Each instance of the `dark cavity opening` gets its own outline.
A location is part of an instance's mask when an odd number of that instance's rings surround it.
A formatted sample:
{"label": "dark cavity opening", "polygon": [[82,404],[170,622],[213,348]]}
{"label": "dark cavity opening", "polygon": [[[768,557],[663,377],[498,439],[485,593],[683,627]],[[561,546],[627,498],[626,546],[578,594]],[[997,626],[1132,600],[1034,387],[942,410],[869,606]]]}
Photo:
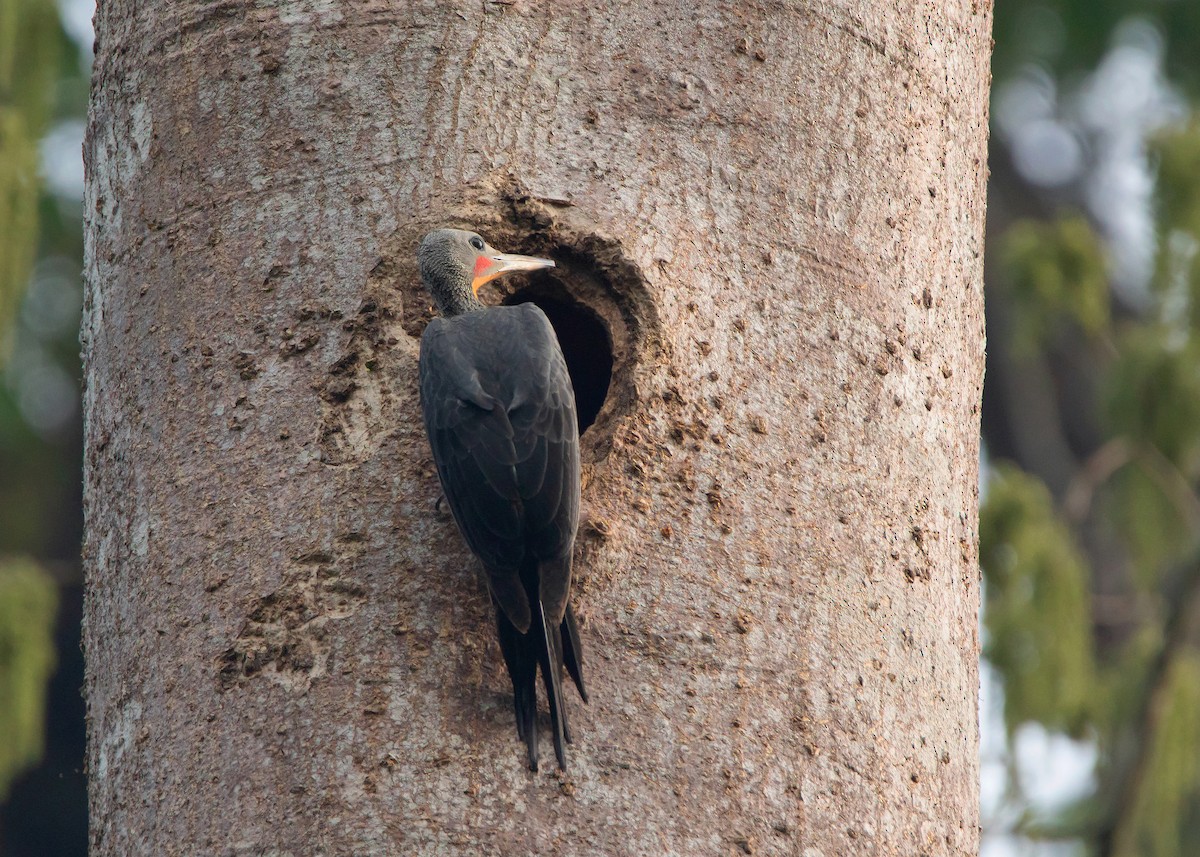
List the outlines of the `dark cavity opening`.
{"label": "dark cavity opening", "polygon": [[550,293],[534,283],[504,298],[504,303],[508,305],[534,303],[545,313],[556,332],[573,385],[576,403],[579,429],[581,435],[592,425],[605,401],[612,377],[613,363],[613,349],[609,332],[601,320],[588,308],[566,296]]}

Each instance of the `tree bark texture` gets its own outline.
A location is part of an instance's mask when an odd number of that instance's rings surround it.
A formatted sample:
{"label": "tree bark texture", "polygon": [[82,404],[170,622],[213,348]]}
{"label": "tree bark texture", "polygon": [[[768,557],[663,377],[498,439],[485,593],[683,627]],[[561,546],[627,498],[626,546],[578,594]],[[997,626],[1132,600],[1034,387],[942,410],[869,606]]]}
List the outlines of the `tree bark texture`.
{"label": "tree bark texture", "polygon": [[[983,348],[981,276],[990,3],[967,0],[589,4],[572,2],[102,2],[88,138],[86,364],[87,615],[92,844],[95,854],[648,854],[974,854],[977,847],[977,443]],[[416,401],[417,338],[430,310],[416,280],[415,244],[432,226],[473,224],[500,249],[559,258],[555,278],[508,286],[560,297],[607,328],[614,363],[608,400],[583,438],[584,488],[576,590],[592,703],[567,698],[575,734],[568,773],[526,770],[486,592],[440,497]]]}

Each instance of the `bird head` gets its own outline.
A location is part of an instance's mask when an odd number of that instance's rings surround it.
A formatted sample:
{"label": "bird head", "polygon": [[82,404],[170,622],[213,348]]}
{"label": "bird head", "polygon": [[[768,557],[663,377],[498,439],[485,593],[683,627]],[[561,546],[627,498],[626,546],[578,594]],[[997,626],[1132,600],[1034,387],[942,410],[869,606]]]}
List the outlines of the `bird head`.
{"label": "bird head", "polygon": [[499,252],[475,232],[453,229],[438,229],[425,236],[418,250],[421,278],[443,316],[456,315],[482,306],[477,297],[479,289],[486,283],[508,272],[533,270],[555,266],[554,260]]}

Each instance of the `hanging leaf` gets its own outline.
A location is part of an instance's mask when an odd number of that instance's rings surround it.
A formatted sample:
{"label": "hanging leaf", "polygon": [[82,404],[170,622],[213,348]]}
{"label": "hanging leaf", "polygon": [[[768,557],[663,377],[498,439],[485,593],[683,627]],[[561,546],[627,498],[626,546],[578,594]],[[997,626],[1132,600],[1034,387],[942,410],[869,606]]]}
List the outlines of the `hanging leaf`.
{"label": "hanging leaf", "polygon": [[55,665],[53,631],[57,602],[57,592],[53,581],[28,560],[0,560],[0,705],[0,780],[0,803],[4,800],[14,779],[41,759],[43,749],[46,687]]}
{"label": "hanging leaf", "polygon": [[1158,716],[1158,728],[1146,739],[1152,741],[1148,763],[1135,799],[1132,822],[1114,848],[1114,857],[1191,857],[1194,846],[1180,833],[1200,818],[1200,710],[1200,657],[1193,652],[1179,657],[1172,666]]}
{"label": "hanging leaf", "polygon": [[1004,236],[1001,253],[1017,316],[1018,347],[1035,348],[1042,345],[1065,323],[1072,322],[1091,336],[1107,331],[1110,321],[1110,303],[1107,273],[1101,244],[1086,220],[1079,216],[1068,216],[1048,224],[1031,221],[1018,222]]}
{"label": "hanging leaf", "polygon": [[1124,331],[1118,342],[1118,354],[1108,384],[1108,411],[1112,429],[1136,442],[1153,446],[1188,479],[1200,474],[1200,342],[1190,336],[1182,341],[1157,325],[1134,325]]}
{"label": "hanging leaf", "polygon": [[1049,493],[1041,481],[1008,464],[995,467],[988,484],[980,521],[981,559],[987,588],[985,655],[1004,677],[1005,719],[1010,732],[1025,721],[1037,720],[1047,727],[1078,735],[1084,726],[1095,681],[1087,568],[1065,524],[1058,518]]}
{"label": "hanging leaf", "polygon": [[9,349],[8,332],[18,303],[27,283],[37,249],[39,181],[38,177],[39,159],[38,143],[48,123],[54,90],[52,83],[57,72],[55,55],[60,44],[60,34],[54,5],[37,0],[0,0],[0,367],[4,362]]}

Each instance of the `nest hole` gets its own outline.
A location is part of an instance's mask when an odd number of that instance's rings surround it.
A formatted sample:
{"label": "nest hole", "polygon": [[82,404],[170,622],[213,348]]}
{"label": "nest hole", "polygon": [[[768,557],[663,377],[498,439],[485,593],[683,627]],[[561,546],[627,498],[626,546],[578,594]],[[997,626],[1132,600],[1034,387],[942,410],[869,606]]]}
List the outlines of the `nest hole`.
{"label": "nest hole", "polygon": [[529,285],[505,297],[506,306],[533,302],[544,312],[556,332],[572,382],[576,404],[580,436],[594,423],[606,400],[611,385],[614,361],[612,339],[606,326],[600,318],[586,306],[572,299],[569,294],[554,293],[548,276],[533,279]]}

